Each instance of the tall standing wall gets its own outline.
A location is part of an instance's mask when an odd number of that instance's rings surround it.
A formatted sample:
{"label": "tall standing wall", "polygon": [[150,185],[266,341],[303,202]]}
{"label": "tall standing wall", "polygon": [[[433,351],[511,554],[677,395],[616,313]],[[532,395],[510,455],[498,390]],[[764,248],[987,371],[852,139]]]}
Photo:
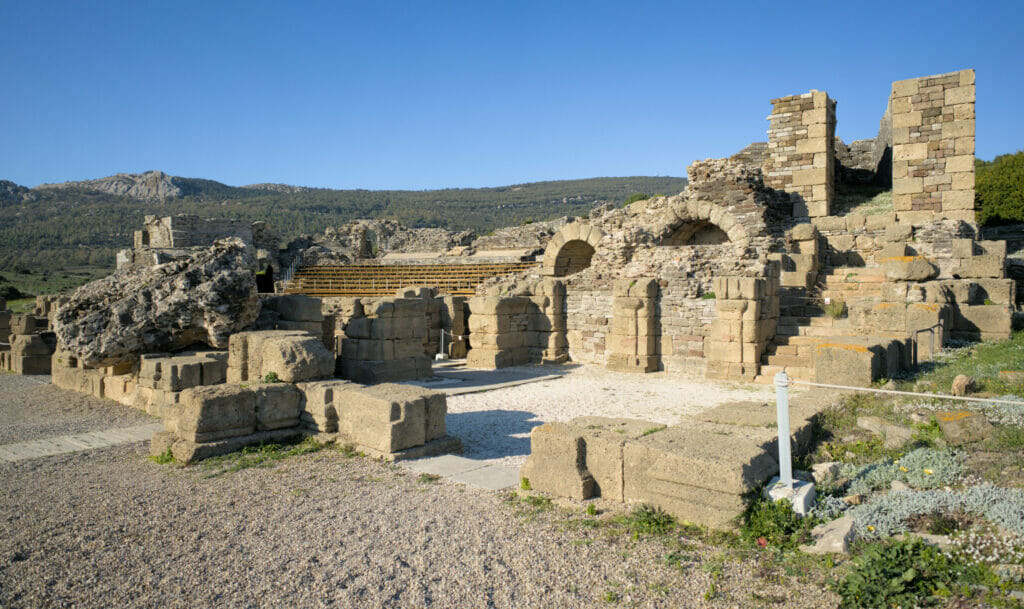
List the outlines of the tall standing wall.
{"label": "tall standing wall", "polygon": [[773,112],[769,117],[769,156],[764,166],[764,181],[766,186],[789,193],[793,203],[793,217],[818,217],[830,215],[834,188],[834,140],[836,120],[836,103],[824,92],[812,90],[808,93],[772,99]]}
{"label": "tall standing wall", "polygon": [[917,223],[942,218],[974,221],[975,85],[975,71],[970,69],[951,73],[893,82],[891,100],[893,135],[893,187],[894,209],[901,222]]}

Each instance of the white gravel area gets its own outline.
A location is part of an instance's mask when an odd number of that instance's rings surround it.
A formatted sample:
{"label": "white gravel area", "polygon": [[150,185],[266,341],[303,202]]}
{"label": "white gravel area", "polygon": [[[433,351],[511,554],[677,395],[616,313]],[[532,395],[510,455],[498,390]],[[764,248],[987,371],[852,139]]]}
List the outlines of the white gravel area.
{"label": "white gravel area", "polygon": [[[774,387],[749,384],[720,383],[672,373],[633,374],[612,372],[599,367],[586,365],[565,369],[563,377],[477,393],[448,396],[448,433],[462,439],[465,457],[519,467],[530,453],[529,434],[534,427],[546,422],[563,421],[586,415],[643,419],[666,425],[676,424],[684,417],[729,401],[759,400],[774,401]],[[537,367],[522,368],[523,374],[536,374]],[[516,369],[506,369],[511,374]]]}

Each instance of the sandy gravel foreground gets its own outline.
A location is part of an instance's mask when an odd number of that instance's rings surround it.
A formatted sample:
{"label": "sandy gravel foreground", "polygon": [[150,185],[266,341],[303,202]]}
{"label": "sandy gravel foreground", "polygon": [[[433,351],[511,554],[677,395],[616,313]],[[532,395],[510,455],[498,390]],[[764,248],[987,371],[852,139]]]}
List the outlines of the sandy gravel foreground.
{"label": "sandy gravel foreground", "polygon": [[600,529],[566,525],[567,514],[555,509],[531,519],[515,513],[500,494],[470,489],[448,481],[428,482],[402,469],[361,458],[347,458],[333,450],[290,458],[273,469],[250,469],[206,479],[200,467],[181,469],[148,462],[142,442],[84,453],[0,465],[0,607],[605,607],[610,594],[625,606],[656,607],[748,606],[753,593],[776,599],[773,606],[822,607],[820,593],[811,585],[790,583],[787,588],[754,576],[757,563],[726,562],[713,604],[703,602],[712,576],[700,566],[715,550],[697,545],[680,568],[666,563],[667,548],[656,540],[606,539]]}
{"label": "sandy gravel foreground", "polygon": [[[101,607],[453,607],[816,607],[834,607],[837,601],[812,582],[800,582],[758,559],[725,558],[718,550],[691,538],[673,565],[666,558],[681,547],[660,540],[609,534],[608,526],[586,526],[582,504],[536,512],[508,502],[505,494],[474,489],[446,480],[427,480],[403,468],[362,458],[351,458],[334,449],[284,459],[272,468],[247,469],[212,477],[208,468],[159,465],[147,459],[147,445],[143,442],[0,465],[0,608]],[[150,420],[146,415],[114,403],[64,391],[28,378],[0,375],[0,431],[3,442],[122,426]],[[569,399],[590,382],[580,375],[546,403],[538,392],[535,406],[500,392],[459,400],[450,421],[473,402],[486,410],[530,413],[531,418],[570,415]],[[649,385],[649,404],[674,417],[670,408],[687,408]],[[598,520],[622,514],[625,507],[606,501]],[[510,437],[499,423],[496,437]],[[704,600],[715,577],[714,596]]]}

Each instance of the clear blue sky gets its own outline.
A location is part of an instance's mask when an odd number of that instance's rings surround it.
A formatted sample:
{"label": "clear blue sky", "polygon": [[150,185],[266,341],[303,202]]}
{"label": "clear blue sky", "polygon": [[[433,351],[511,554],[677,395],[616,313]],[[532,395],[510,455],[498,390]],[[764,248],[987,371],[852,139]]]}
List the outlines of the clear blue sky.
{"label": "clear blue sky", "polygon": [[771,98],[819,88],[838,100],[838,135],[846,141],[874,136],[893,80],[975,67],[978,86],[977,156],[984,158],[1024,148],[1024,61],[1020,33],[1024,10],[1016,2],[795,2],[789,3],[586,1],[358,2],[0,0],[0,177],[28,186],[152,169],[239,185],[263,181],[337,188],[424,188],[492,186],[541,180],[633,175],[683,175],[692,159],[728,156],[752,141],[764,140]]}

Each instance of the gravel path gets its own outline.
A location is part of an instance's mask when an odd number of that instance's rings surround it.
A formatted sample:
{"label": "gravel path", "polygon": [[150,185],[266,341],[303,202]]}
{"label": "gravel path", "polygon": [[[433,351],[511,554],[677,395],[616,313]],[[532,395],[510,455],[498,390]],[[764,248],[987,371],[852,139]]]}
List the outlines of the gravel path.
{"label": "gravel path", "polygon": [[84,394],[62,390],[51,384],[49,376],[26,376],[0,372],[0,445],[35,440],[76,433],[139,425],[155,422],[159,420],[141,411],[106,400],[100,400]]}
{"label": "gravel path", "polygon": [[770,386],[720,384],[685,376],[665,373],[643,375],[613,372],[594,366],[578,366],[568,370],[563,377],[492,391],[448,397],[448,432],[462,439],[466,457],[520,467],[530,453],[529,434],[533,427],[549,421],[565,421],[582,415],[635,418],[668,425],[675,424],[683,417],[728,401],[749,400],[774,401],[774,388]]}

